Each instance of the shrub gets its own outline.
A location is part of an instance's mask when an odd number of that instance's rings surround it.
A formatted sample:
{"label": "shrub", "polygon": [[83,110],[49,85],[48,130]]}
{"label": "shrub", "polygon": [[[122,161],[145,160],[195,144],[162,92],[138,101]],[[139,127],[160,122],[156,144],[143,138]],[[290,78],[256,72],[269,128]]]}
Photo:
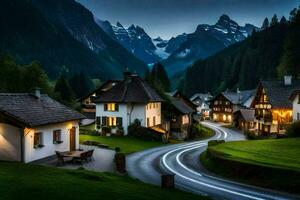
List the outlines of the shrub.
{"label": "shrub", "polygon": [[111,127],[107,126],[103,126],[102,129],[102,133],[104,134],[112,132],[111,131]]}
{"label": "shrub", "polygon": [[220,144],[225,143],[225,140],[210,140],[212,141],[208,141],[208,146],[214,146]]}
{"label": "shrub", "polygon": [[149,128],[142,127],[140,121],[136,119],[132,124],[128,126],[128,134],[129,136],[145,140],[150,141],[162,141],[162,138],[161,133],[159,133],[156,131]]}
{"label": "shrub", "polygon": [[289,126],[288,127],[286,133],[288,136],[289,137],[300,137],[300,121],[297,121],[293,123]]}

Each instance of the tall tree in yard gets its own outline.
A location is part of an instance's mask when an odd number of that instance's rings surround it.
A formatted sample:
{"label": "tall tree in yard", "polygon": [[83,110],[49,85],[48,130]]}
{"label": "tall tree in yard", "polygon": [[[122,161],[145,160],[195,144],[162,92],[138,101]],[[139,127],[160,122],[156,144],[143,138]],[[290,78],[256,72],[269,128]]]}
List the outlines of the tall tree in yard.
{"label": "tall tree in yard", "polygon": [[157,88],[167,92],[170,91],[170,82],[167,74],[164,67],[161,63],[157,62],[153,67],[151,73],[151,81],[153,85]]}

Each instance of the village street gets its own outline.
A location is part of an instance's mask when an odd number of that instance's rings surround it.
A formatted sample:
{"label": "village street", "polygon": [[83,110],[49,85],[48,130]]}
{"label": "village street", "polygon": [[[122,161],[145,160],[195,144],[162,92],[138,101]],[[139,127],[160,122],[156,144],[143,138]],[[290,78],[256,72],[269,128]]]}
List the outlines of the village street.
{"label": "village street", "polygon": [[294,196],[274,191],[242,184],[215,177],[204,169],[202,168],[199,159],[199,155],[206,149],[208,140],[223,139],[227,141],[241,140],[245,139],[244,135],[230,129],[222,127],[218,124],[210,122],[203,122],[204,125],[213,129],[216,131],[216,135],[213,137],[207,140],[167,146],[155,148],[129,155],[127,159],[127,167],[129,175],[142,181],[158,185],[160,184],[160,175],[167,173],[175,174],[175,183],[176,187],[185,190],[204,195],[208,195],[216,199],[235,199],[239,200],[244,199],[253,199],[257,200],[264,199],[295,199],[300,198]]}

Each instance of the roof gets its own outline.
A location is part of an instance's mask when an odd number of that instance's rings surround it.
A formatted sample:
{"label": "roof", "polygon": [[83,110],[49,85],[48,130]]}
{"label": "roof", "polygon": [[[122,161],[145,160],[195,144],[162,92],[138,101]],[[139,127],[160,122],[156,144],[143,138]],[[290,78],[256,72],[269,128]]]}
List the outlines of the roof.
{"label": "roof", "polygon": [[171,103],[176,110],[183,114],[189,114],[194,112],[195,110],[187,104],[185,103],[183,99],[174,97],[170,94],[172,93],[167,93],[165,94],[169,96],[168,97]]}
{"label": "roof", "polygon": [[175,90],[176,91],[165,93],[168,95],[175,98],[180,99],[186,104],[190,107],[195,110],[197,109],[198,105],[196,104],[184,95],[179,91]]}
{"label": "roof", "polygon": [[118,82],[115,86],[108,90],[100,94],[96,97],[94,98],[93,102],[96,103],[106,103],[110,102],[121,103],[127,103],[131,102],[136,103],[160,102],[163,101],[163,100],[151,86],[144,80],[137,75],[136,74],[132,74],[128,76],[130,77],[125,78],[125,80]]}
{"label": "roof", "polygon": [[260,84],[264,89],[269,100],[269,102],[272,106],[272,108],[292,108],[292,103],[289,98],[295,90],[300,89],[300,81],[294,81],[293,80],[292,85],[286,86],[288,85],[284,85],[284,81],[261,81]]}
{"label": "roof", "polygon": [[256,90],[243,90],[245,91],[233,92],[222,92],[222,95],[227,99],[233,104],[237,104],[242,105],[248,100],[253,97],[253,94],[254,96]]}
{"label": "roof", "polygon": [[211,99],[212,97],[212,96],[209,92],[207,93],[197,93],[195,94],[191,97],[190,98],[191,101],[193,101],[198,98],[205,101]]}
{"label": "roof", "polygon": [[109,89],[114,86],[114,84],[118,83],[119,82],[121,81],[119,80],[109,80],[105,82],[101,85],[101,86],[87,94],[87,95],[84,96],[79,99],[78,100],[78,101],[82,101],[86,99],[94,94],[98,94]]}
{"label": "roof", "polygon": [[40,98],[38,98],[32,94],[26,93],[0,93],[0,113],[12,118],[25,126],[32,127],[40,126],[49,124],[60,123],[68,121],[84,119],[84,116],[78,112],[58,102],[46,95],[42,94]]}
{"label": "roof", "polygon": [[300,89],[295,89],[297,90],[294,90],[291,94],[289,98],[292,102],[297,96],[298,95],[300,94]]}
{"label": "roof", "polygon": [[254,121],[255,115],[254,117],[255,113],[255,110],[251,109],[241,109],[235,112],[236,113],[240,113],[243,119],[247,122],[249,122]]}

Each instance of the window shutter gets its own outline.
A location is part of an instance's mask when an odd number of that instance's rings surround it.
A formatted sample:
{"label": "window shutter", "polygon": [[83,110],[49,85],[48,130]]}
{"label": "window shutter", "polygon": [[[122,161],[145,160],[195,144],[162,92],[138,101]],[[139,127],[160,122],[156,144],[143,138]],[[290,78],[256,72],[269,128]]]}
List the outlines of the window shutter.
{"label": "window shutter", "polygon": [[107,125],[107,117],[102,117],[102,125],[105,126]]}
{"label": "window shutter", "polygon": [[115,104],[115,111],[119,111],[119,104]]}
{"label": "window shutter", "polygon": [[99,125],[101,124],[101,118],[100,117],[96,117],[96,124]]}
{"label": "window shutter", "polygon": [[106,103],[104,105],[104,111],[107,111],[107,107],[108,107]]}
{"label": "window shutter", "polygon": [[117,117],[117,126],[122,126],[122,118],[121,117]]}

